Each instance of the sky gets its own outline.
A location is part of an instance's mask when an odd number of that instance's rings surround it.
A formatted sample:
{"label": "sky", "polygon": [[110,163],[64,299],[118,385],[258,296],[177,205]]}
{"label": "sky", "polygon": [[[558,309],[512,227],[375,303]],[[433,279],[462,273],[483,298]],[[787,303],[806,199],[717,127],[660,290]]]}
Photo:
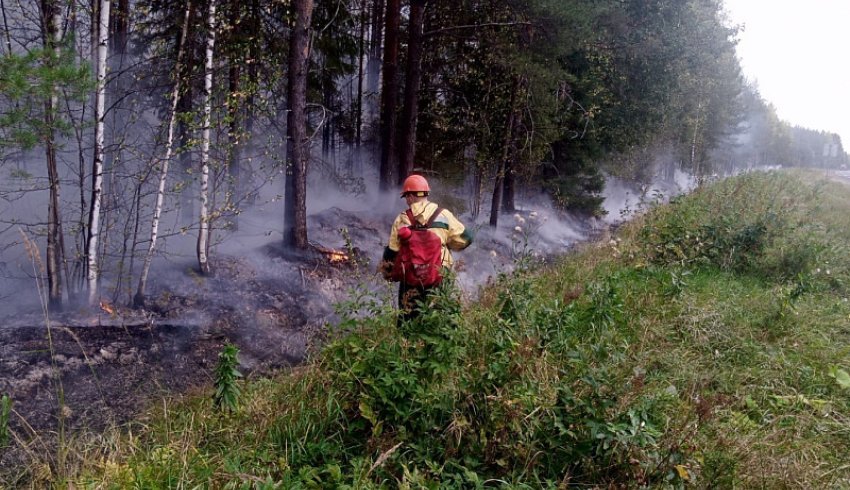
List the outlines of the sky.
{"label": "sky", "polygon": [[739,35],[738,53],[744,73],[748,80],[755,81],[763,98],[774,105],[780,118],[794,125],[837,133],[841,136],[844,151],[850,150],[850,50],[850,0],[724,0],[731,24],[743,25],[744,29]]}

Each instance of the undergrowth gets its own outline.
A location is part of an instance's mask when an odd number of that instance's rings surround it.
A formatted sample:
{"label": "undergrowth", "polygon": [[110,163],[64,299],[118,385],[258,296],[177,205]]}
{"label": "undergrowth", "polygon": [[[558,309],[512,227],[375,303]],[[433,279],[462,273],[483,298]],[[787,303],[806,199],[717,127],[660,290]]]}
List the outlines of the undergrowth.
{"label": "undergrowth", "polygon": [[240,383],[239,403],[224,417],[207,395],[162,405],[145,423],[111,445],[81,447],[76,472],[52,484],[100,488],[328,488],[351,489],[404,488],[765,488],[850,486],[846,449],[850,444],[850,306],[847,297],[850,200],[845,186],[825,181],[807,182],[800,174],[750,174],[708,186],[649,212],[621,230],[619,240],[587,246],[550,268],[525,268],[500,276],[482,292],[479,302],[465,306],[450,287],[432,297],[419,318],[402,326],[377,298],[362,293],[340,308],[344,318],[324,349],[306,365],[274,379]]}

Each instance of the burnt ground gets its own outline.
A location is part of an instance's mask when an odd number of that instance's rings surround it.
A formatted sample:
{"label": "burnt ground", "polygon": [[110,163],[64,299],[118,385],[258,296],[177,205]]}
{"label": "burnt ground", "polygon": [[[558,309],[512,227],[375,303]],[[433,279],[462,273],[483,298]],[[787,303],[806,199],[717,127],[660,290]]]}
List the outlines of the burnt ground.
{"label": "burnt ground", "polygon": [[[239,347],[240,370],[247,378],[258,377],[303,362],[312,346],[321,344],[325,325],[334,322],[333,304],[341,300],[352,285],[363,283],[379,288],[368,257],[346,246],[338,228],[350,225],[350,242],[378,251],[388,225],[333,208],[311,218],[311,236],[318,240],[308,252],[292,255],[268,245],[241,251],[213,255],[212,278],[198,275],[191,260],[164,261],[153,272],[145,310],[106,304],[102,309],[84,309],[51,315],[49,329],[44,315],[36,312],[0,319],[0,394],[8,394],[14,402],[9,424],[11,445],[0,449],[0,479],[32,461],[32,454],[51,454],[60,425],[68,433],[102,430],[131,420],[160,397],[192,392],[209,387],[220,350],[228,342]],[[329,262],[327,248],[355,256],[339,264]]]}
{"label": "burnt ground", "polygon": [[[9,424],[12,443],[0,452],[0,475],[32,460],[31,454],[50,451],[60,425],[68,432],[87,430],[96,432],[131,420],[161,396],[172,396],[209,387],[220,350],[227,342],[239,346],[240,369],[247,378],[263,376],[303,361],[312,347],[321,343],[326,325],[335,321],[333,304],[345,298],[350,287],[359,284],[393,295],[390,289],[372,271],[383,246],[392,216],[368,217],[334,208],[310,217],[310,237],[317,241],[309,252],[292,256],[270,246],[213,255],[213,277],[198,276],[191,260],[164,263],[154,272],[145,310],[109,305],[115,312],[83,310],[52,316],[49,329],[43,314],[34,313],[0,320],[0,394],[8,394],[14,402]],[[458,255],[459,281],[467,290],[511,262],[511,246],[505,237],[482,229],[475,249]],[[331,263],[322,251],[329,247],[355,256],[341,264]],[[567,235],[546,243],[566,249],[576,232],[574,227]],[[506,218],[505,229],[510,233],[515,223]],[[350,242],[346,244],[340,230],[347,228]],[[60,392],[64,402],[60,411]]]}
{"label": "burnt ground", "polygon": [[[14,403],[10,427],[17,444],[42,444],[51,439],[60,426],[60,412],[65,430],[85,429],[97,431],[129,420],[159,396],[177,394],[210,385],[218,354],[225,343],[235,343],[240,349],[240,368],[247,377],[261,376],[303,361],[312,342],[321,339],[322,325],[332,317],[332,296],[321,293],[322,283],[343,283],[337,278],[347,272],[349,265],[333,266],[316,256],[312,265],[305,261],[295,266],[298,272],[280,280],[262,278],[243,264],[238,264],[241,273],[255,276],[239,279],[238,289],[222,287],[233,280],[226,266],[236,266],[238,262],[219,259],[217,277],[204,281],[214,283],[191,294],[181,294],[163,287],[142,312],[119,307],[112,315],[106,312],[65,314],[51,319],[51,328],[45,327],[45,320],[35,315],[6,321],[0,332],[0,393],[9,394]],[[1,465],[21,463],[14,446],[8,450],[0,450]],[[59,408],[60,390],[64,400],[63,409]]]}

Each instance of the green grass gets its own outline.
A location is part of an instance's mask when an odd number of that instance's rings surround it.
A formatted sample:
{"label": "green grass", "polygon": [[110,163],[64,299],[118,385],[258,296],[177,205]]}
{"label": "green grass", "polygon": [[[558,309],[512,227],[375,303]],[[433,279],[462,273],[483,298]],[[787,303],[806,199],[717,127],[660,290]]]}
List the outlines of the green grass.
{"label": "green grass", "polygon": [[450,291],[440,295],[427,315],[400,331],[391,312],[366,294],[341,307],[348,315],[331,342],[305,366],[271,380],[243,382],[235,411],[215,410],[210,392],[163,404],[133,429],[87,446],[80,442],[76,471],[51,483],[96,488],[508,488],[623,487],[681,488],[838,488],[850,486],[850,388],[839,382],[850,368],[850,308],[847,285],[850,278],[850,188],[806,174],[775,173],[746,175],[708,186],[652,211],[621,229],[616,240],[588,245],[555,265],[502,276],[483,292],[479,302],[464,306]]}

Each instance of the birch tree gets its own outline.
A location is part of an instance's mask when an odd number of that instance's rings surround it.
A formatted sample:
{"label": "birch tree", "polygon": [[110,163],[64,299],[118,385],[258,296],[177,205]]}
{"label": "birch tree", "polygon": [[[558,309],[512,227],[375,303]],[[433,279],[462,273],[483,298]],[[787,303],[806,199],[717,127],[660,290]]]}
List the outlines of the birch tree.
{"label": "birch tree", "polygon": [[201,175],[200,210],[199,231],[197,243],[197,250],[200,272],[205,275],[210,273],[210,268],[208,260],[210,219],[209,210],[209,156],[213,71],[215,36],[215,17],[216,7],[215,0],[211,0],[209,5],[207,21],[207,35],[205,65],[203,114],[201,150]]}
{"label": "birch tree", "polygon": [[104,127],[106,84],[106,66],[108,53],[109,31],[110,0],[100,0],[99,14],[96,70],[95,133],[95,146],[92,173],[92,190],[88,226],[89,230],[87,248],[87,274],[89,295],[88,300],[89,304],[95,304],[98,294],[98,242],[100,230],[104,157]]}
{"label": "birch tree", "polygon": [[304,249],[308,247],[306,217],[306,184],[307,162],[309,155],[309,144],[306,128],[306,100],[309,47],[309,31],[313,8],[313,0],[293,0],[292,5],[295,16],[290,40],[288,86],[288,114],[287,121],[288,161],[286,177],[284,228],[284,246]]}
{"label": "birch tree", "polygon": [[171,94],[171,104],[167,132],[165,154],[161,164],[156,200],[151,226],[150,242],[140,276],[137,291],[134,297],[134,306],[143,308],[147,280],[157,241],[160,217],[162,213],[165,189],[169,166],[173,151],[175,126],[177,113],[177,105],[180,98],[182,64],[183,60],[191,10],[191,2],[187,2],[185,9],[183,23],[174,71],[174,84]]}

